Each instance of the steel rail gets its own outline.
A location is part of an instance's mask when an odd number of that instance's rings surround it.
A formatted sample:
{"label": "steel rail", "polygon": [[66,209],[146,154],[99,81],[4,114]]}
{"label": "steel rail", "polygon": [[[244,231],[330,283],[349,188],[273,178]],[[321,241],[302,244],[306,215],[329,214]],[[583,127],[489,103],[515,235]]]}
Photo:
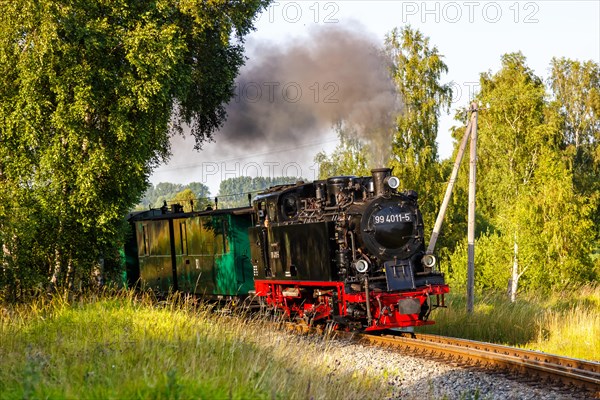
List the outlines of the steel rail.
{"label": "steel rail", "polygon": [[[573,386],[586,390],[595,398],[600,398],[600,363],[596,362],[559,356],[540,352],[491,343],[426,334],[414,334],[410,337],[388,334],[381,335],[339,331],[332,331],[333,337],[355,340],[361,343],[392,348],[422,356],[431,354],[449,358],[460,363],[480,367],[499,368],[520,374]],[[326,333],[322,330],[313,328],[307,325],[288,322],[283,325],[296,333]]]}
{"label": "steel rail", "polygon": [[393,335],[383,335],[359,334],[358,340],[364,343],[397,348],[414,352],[425,351],[444,356],[448,356],[463,362],[477,366],[487,366],[495,368],[500,368],[554,381],[559,381],[566,385],[571,385],[588,390],[595,398],[600,398],[600,363],[564,357],[489,343],[431,335],[417,334],[412,338]]}

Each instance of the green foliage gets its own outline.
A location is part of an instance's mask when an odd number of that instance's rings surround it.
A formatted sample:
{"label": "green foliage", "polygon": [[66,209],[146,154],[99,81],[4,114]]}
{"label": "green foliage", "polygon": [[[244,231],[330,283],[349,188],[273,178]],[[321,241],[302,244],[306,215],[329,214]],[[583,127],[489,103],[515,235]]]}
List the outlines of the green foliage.
{"label": "green foliage", "polygon": [[524,250],[531,254],[531,276],[527,279],[533,287],[559,286],[563,287],[573,283],[579,283],[594,280],[599,272],[593,270],[590,257],[590,252],[592,248],[594,227],[591,219],[592,209],[588,201],[573,191],[573,176],[559,155],[546,152],[540,156],[540,166],[533,180],[534,189],[525,198],[522,205],[520,226],[521,236],[530,234],[532,240],[524,242],[531,247]]}
{"label": "green foliage", "polygon": [[595,211],[592,215],[596,226],[596,236],[600,239],[600,89],[600,64],[592,61],[581,62],[563,58],[559,59],[554,58],[551,63],[550,85],[554,98],[550,105],[552,111],[557,117],[559,127],[561,134],[561,147],[569,161],[569,168],[573,174],[573,182],[575,191],[588,199]]}
{"label": "green foliage", "polygon": [[[510,265],[512,253],[512,243],[505,237],[497,233],[487,233],[480,236],[477,240],[475,250],[475,281],[479,290],[484,289],[506,289],[510,273],[510,268],[498,268],[499,265]],[[446,268],[448,282],[454,290],[460,291],[466,288],[467,274],[467,241],[464,237],[457,245],[449,257],[449,267]]]}
{"label": "green foliage", "polygon": [[189,212],[202,209],[200,201],[197,205],[196,202],[196,195],[188,188],[178,193],[173,197],[172,201],[182,205],[185,212]]}
{"label": "green foliage", "polygon": [[[419,30],[415,30],[408,26],[399,30],[395,28],[385,37],[386,51],[392,62],[391,72],[398,91],[404,102],[404,110],[397,118],[397,133],[394,139],[394,155],[398,163],[406,162],[412,165],[417,164],[428,166],[435,163],[437,159],[437,148],[436,141],[440,111],[444,108],[449,110],[452,94],[450,86],[440,83],[441,76],[446,73],[448,69],[436,46],[430,47],[429,38],[423,35]],[[405,161],[403,157],[406,150],[411,150],[412,154]]]}
{"label": "green foliage", "polygon": [[426,226],[432,228],[442,198],[445,185],[438,159],[438,149],[436,141],[440,112],[444,109],[448,110],[452,97],[452,92],[450,86],[439,81],[448,70],[436,46],[430,46],[429,38],[425,36],[419,31],[408,26],[399,30],[395,29],[386,36],[385,45],[386,52],[391,60],[391,73],[397,90],[404,102],[403,112],[396,117],[396,132],[393,143],[393,153],[390,165],[401,181],[403,188],[416,190],[419,195],[421,208]]}
{"label": "green foliage", "polygon": [[482,104],[486,104],[485,112],[480,113],[478,143],[478,172],[481,177],[478,181],[478,194],[482,200],[478,205],[483,213],[493,213],[519,199],[524,188],[531,184],[532,177],[538,166],[541,152],[556,139],[556,134],[544,122],[544,104],[545,89],[542,82],[525,64],[525,57],[519,53],[502,56],[502,70],[493,76],[489,72],[481,75],[481,92],[478,97]]}
{"label": "green foliage", "polygon": [[370,170],[369,165],[373,164],[369,158],[369,152],[366,144],[362,143],[360,139],[352,132],[348,132],[351,128],[338,124],[336,128],[340,143],[329,157],[325,152],[319,152],[315,157],[315,162],[319,164],[319,179],[324,179],[335,176],[366,176],[370,175]]}
{"label": "green foliage", "polygon": [[[150,184],[143,195],[142,199],[136,207],[136,210],[144,210],[150,208],[160,208],[166,201],[168,205],[179,200],[186,200],[184,201],[194,200],[195,210],[199,210],[204,208],[212,202],[209,198],[210,194],[209,188],[205,185],[199,182],[192,182],[186,185],[166,182],[161,182],[155,186]],[[186,195],[181,194],[181,192],[186,192]]]}
{"label": "green foliage", "polygon": [[573,146],[583,153],[578,155],[577,162],[592,165],[600,163],[600,157],[594,145],[600,140],[600,64],[590,61],[583,62],[562,58],[553,58],[551,62],[551,71],[550,84],[554,97],[552,105],[556,108],[561,118],[562,142],[564,147]]}
{"label": "green foliage", "polygon": [[69,286],[88,275],[90,268],[102,254],[119,246],[121,219],[145,190],[150,171],[169,154],[169,132],[185,123],[191,126],[197,147],[221,125],[225,116],[223,104],[232,96],[234,79],[243,61],[243,38],[252,28],[254,16],[266,5],[266,1],[229,2],[222,0],[203,2],[188,0],[66,2],[13,0],[3,2],[0,17],[0,193],[0,243],[4,245],[0,263],[10,267],[0,275],[0,285],[18,289],[46,283],[49,276],[58,285]]}
{"label": "green foliage", "polygon": [[243,177],[229,178],[221,181],[218,196],[218,207],[223,208],[244,207],[249,206],[249,201],[248,194],[251,198],[258,192],[273,186],[289,184],[293,184],[304,179],[299,177],[253,177],[241,176]]}
{"label": "green foliage", "polygon": [[[525,58],[520,52],[502,56],[502,68],[496,74],[484,73],[481,77],[481,91],[478,96],[479,103],[486,106],[479,113],[478,132],[477,199],[476,288],[506,290],[509,279],[519,278],[520,286],[527,289],[543,290],[591,281],[597,277],[598,271],[594,266],[590,257],[594,238],[594,222],[592,217],[597,206],[593,198],[576,189],[577,178],[561,124],[565,117],[558,114],[558,103],[548,104],[545,84],[527,67]],[[449,234],[459,240],[460,246],[445,251],[450,265],[445,266],[453,283],[462,286],[466,279],[466,247],[463,233],[455,231]],[[457,185],[459,194],[466,199],[468,168],[464,162]],[[455,200],[449,207],[449,214],[466,215],[466,201]],[[464,231],[464,224],[454,225]]]}

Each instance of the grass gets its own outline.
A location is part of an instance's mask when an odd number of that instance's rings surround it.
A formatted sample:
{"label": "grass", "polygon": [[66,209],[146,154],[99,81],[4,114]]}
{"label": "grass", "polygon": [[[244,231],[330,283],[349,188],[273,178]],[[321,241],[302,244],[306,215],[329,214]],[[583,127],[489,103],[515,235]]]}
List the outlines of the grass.
{"label": "grass", "polygon": [[72,304],[59,296],[49,300],[41,299],[28,305],[4,306],[0,318],[0,399],[32,398],[147,399],[266,399],[381,398],[387,395],[380,372],[333,371],[326,350],[330,344],[327,340],[309,341],[267,328],[264,322],[246,320],[213,312],[206,306],[199,307],[183,299],[172,299],[168,302],[158,304],[147,296],[141,299],[127,293],[116,297],[87,298]]}
{"label": "grass", "polygon": [[[215,312],[207,305],[198,306],[185,298],[171,297],[167,302],[159,302],[149,296],[137,296],[127,293],[90,296],[72,302],[59,295],[49,299],[42,297],[28,304],[0,306],[0,399],[42,398],[65,399],[77,398],[94,399],[283,399],[384,398],[389,396],[388,375],[399,372],[388,368],[357,371],[352,365],[340,365],[331,352],[331,342],[326,339],[309,340],[274,330],[259,320],[250,320]],[[585,359],[600,360],[600,288],[589,286],[579,290],[548,296],[522,295],[516,303],[510,303],[502,294],[490,294],[476,297],[475,313],[466,314],[464,299],[456,289],[448,299],[449,308],[435,311],[432,316],[438,324],[425,328],[428,332],[500,343]]]}
{"label": "grass", "polygon": [[505,294],[494,293],[476,296],[475,306],[472,314],[467,314],[464,293],[460,293],[455,290],[447,299],[448,308],[434,311],[430,317],[436,321],[435,325],[417,329],[417,331],[509,345],[571,357],[596,361],[600,361],[600,286],[585,286],[579,289],[557,293],[547,296],[535,294],[525,294],[520,296],[515,303],[511,303]]}

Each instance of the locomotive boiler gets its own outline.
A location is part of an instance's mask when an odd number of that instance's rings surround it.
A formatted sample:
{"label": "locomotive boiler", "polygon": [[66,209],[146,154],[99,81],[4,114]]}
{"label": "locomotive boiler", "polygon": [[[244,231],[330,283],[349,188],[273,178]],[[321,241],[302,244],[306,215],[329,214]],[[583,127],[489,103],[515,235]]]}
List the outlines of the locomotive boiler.
{"label": "locomotive boiler", "polygon": [[164,293],[176,290],[208,298],[220,299],[237,297],[251,300],[265,310],[313,325],[329,325],[339,329],[372,331],[430,324],[429,315],[432,309],[443,305],[444,294],[449,291],[442,274],[435,269],[436,257],[425,253],[422,217],[417,204],[417,194],[413,191],[398,191],[399,180],[391,175],[390,168],[374,169],[369,177],[342,176],[306,183],[276,186],[259,193],[250,207],[187,212],[179,205],[130,214],[129,221],[134,233],[126,248],[128,275],[131,283],[140,282],[146,287]]}
{"label": "locomotive boiler", "polygon": [[417,204],[417,194],[413,191],[398,192],[399,180],[391,175],[390,168],[374,169],[370,177],[340,176],[310,183],[274,187],[258,195],[254,201],[254,210],[257,220],[255,226],[249,230],[255,289],[255,294],[269,306],[311,323],[329,321],[343,328],[369,331],[429,324],[428,317],[432,308],[443,305],[443,295],[449,291],[442,274],[435,270],[435,257],[425,253],[423,220]]}

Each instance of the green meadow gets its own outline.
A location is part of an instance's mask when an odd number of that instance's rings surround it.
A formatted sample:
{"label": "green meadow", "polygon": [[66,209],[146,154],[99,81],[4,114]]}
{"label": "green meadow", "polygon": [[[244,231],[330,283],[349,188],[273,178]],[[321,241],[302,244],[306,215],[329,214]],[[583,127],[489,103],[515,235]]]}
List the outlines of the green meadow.
{"label": "green meadow", "polygon": [[216,312],[209,307],[175,297],[161,303],[148,296],[140,297],[127,293],[114,296],[92,297],[70,302],[61,297],[42,299],[26,305],[3,307],[0,323],[0,399],[27,399],[38,398],[71,399],[79,398],[100,399],[283,399],[385,398],[385,388],[367,374],[354,375],[337,372],[333,375],[326,365],[328,339],[309,341],[269,328],[264,321],[250,320]]}
{"label": "green meadow", "polygon": [[481,294],[476,297],[474,312],[470,314],[466,312],[466,304],[464,293],[451,292],[447,299],[447,308],[432,312],[431,318],[436,321],[436,325],[420,328],[418,331],[514,346],[577,358],[600,361],[600,286],[592,286],[588,285],[575,289],[546,295],[542,294],[523,294],[512,304],[505,294],[495,293]]}
{"label": "green meadow", "polygon": [[[383,398],[389,395],[382,373],[332,373],[327,353],[331,342],[326,338],[307,340],[274,329],[264,321],[235,316],[175,295],[167,301],[159,301],[149,295],[121,292],[87,296],[73,301],[61,296],[41,297],[27,304],[1,306],[0,328],[0,399],[25,399],[42,398],[65,399],[83,398],[94,399],[280,399]],[[448,298],[448,307],[431,313],[437,324],[418,331],[493,342],[597,361],[600,360],[600,291],[599,287],[585,286],[577,291],[547,296],[523,295],[516,303],[510,303],[503,294],[477,295],[474,314],[467,314],[464,300],[456,291]]]}

